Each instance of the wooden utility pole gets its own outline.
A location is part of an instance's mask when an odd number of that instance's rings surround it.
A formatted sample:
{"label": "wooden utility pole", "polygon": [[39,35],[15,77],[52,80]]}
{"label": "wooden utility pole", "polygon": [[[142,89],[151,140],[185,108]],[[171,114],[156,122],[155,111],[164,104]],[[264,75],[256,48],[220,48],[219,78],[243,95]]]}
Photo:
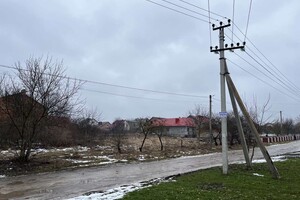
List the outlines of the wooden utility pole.
{"label": "wooden utility pole", "polygon": [[222,145],[222,154],[223,170],[223,174],[228,174],[228,151],[227,130],[227,121],[226,102],[226,98],[225,77],[226,73],[225,64],[225,50],[241,49],[245,47],[243,46],[239,46],[238,42],[236,48],[232,43],[230,48],[228,45],[224,45],[225,38],[224,29],[225,28],[231,26],[230,21],[231,20],[228,20],[228,24],[223,25],[223,22],[220,22],[220,26],[216,28],[215,24],[212,24],[213,31],[218,30],[219,30],[219,48],[217,45],[214,50],[213,47],[209,47],[211,52],[219,53],[220,57],[219,56],[220,62],[220,82],[221,104],[221,110],[220,115],[221,119],[221,123]]}

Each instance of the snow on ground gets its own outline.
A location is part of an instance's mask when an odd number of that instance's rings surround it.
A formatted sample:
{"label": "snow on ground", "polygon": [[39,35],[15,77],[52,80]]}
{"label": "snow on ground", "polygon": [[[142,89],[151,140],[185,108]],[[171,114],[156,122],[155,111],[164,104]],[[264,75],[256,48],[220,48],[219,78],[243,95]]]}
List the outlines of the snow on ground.
{"label": "snow on ground", "polygon": [[[287,160],[285,156],[274,156],[276,157],[271,157],[272,161],[275,162],[280,162],[285,161]],[[257,160],[253,160],[252,163],[264,163],[267,161],[264,159],[255,159]],[[243,164],[246,162],[244,161],[237,161],[239,162],[234,162],[234,164]]]}
{"label": "snow on ground", "polygon": [[90,192],[84,195],[68,199],[69,200],[115,200],[123,198],[127,193],[137,190],[153,186],[154,185],[161,184],[159,183],[166,182],[175,181],[172,176],[167,178],[161,178],[153,179],[149,181],[145,181],[136,183],[129,185],[125,185],[117,187],[113,189],[110,189],[106,191],[102,192]]}
{"label": "snow on ground", "polygon": [[4,175],[0,175],[0,178],[5,178],[7,176]]}
{"label": "snow on ground", "polygon": [[145,159],[144,155],[139,155],[138,161],[139,160],[140,161],[144,161]]}
{"label": "snow on ground", "polygon": [[[33,149],[31,150],[32,154],[32,155],[44,153],[48,153],[51,152],[51,153],[56,152],[69,152],[73,151],[80,152],[85,152],[89,150],[91,148],[87,147],[77,146],[78,147],[61,148],[55,148],[47,149],[41,148]],[[19,150],[13,150],[10,149],[6,150],[2,150],[1,149],[0,154],[4,156],[10,157],[14,156],[19,153]]]}
{"label": "snow on ground", "polygon": [[[174,179],[173,181],[173,177],[169,178],[165,178],[161,179],[161,178],[151,180],[146,182],[142,182],[136,183],[129,185],[125,185],[112,189],[102,192],[90,192],[84,195],[76,197],[67,200],[115,200],[123,198],[127,193],[137,190],[149,187],[158,184],[162,182],[175,181]],[[274,162],[285,161],[287,157],[283,156],[275,156],[277,157],[272,157],[272,161]],[[264,159],[256,159],[258,160],[253,160],[252,163],[263,163],[267,161]],[[254,176],[264,177],[262,176],[265,176],[257,173],[253,173]],[[242,164],[246,162],[244,161],[239,161],[241,162],[236,162],[236,164]],[[139,159],[139,160],[143,160],[144,156],[141,155]],[[188,157],[192,157],[194,156],[190,156]]]}
{"label": "snow on ground", "polygon": [[69,159],[65,159],[68,161],[74,163],[90,163],[94,161],[91,160],[83,160]]}
{"label": "snow on ground", "polygon": [[265,176],[257,173],[253,173],[254,176],[264,177]]}

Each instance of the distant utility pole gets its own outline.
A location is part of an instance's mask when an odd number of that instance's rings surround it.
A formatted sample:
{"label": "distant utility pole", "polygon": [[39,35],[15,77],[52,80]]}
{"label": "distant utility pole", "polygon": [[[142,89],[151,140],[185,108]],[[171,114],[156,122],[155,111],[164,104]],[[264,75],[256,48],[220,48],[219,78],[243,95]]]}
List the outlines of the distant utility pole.
{"label": "distant utility pole", "polygon": [[212,95],[209,95],[209,126],[210,140],[210,148],[212,148],[213,139],[212,128]]}
{"label": "distant utility pole", "polygon": [[280,133],[282,136],[283,132],[282,119],[282,111],[280,111]]}
{"label": "distant utility pole", "polygon": [[225,51],[228,50],[240,49],[244,49],[244,44],[242,47],[238,42],[236,47],[233,43],[229,48],[228,45],[224,45],[225,38],[224,33],[224,28],[231,26],[230,22],[232,21],[228,20],[228,24],[224,25],[221,21],[219,27],[216,27],[215,24],[212,24],[213,31],[218,30],[219,30],[219,48],[217,45],[213,50],[213,47],[209,47],[211,52],[219,53],[220,55],[219,60],[220,58],[220,76],[221,108],[220,116],[221,118],[221,123],[222,145],[222,152],[223,170],[223,174],[228,174],[228,153],[227,134],[227,122],[226,101],[226,96],[225,79],[225,75],[229,73],[226,69],[225,64],[226,57],[225,59]]}

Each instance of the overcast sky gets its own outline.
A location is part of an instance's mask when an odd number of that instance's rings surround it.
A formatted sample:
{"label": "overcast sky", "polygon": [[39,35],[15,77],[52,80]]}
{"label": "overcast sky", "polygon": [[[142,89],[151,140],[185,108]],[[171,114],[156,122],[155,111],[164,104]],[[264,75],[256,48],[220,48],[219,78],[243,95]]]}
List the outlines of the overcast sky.
{"label": "overcast sky", "polygon": [[[100,121],[112,121],[117,118],[130,119],[140,117],[185,117],[197,104],[208,110],[209,103],[208,95],[214,95],[213,110],[217,114],[220,110],[220,79],[219,55],[210,52],[208,47],[218,45],[218,32],[211,30],[211,43],[210,38],[209,24],[200,20],[209,21],[207,12],[178,0],[168,0],[173,3],[194,11],[185,10],[161,0],[151,0],[158,3],[198,18],[193,18],[154,4],[145,0],[44,0],[0,0],[0,64],[10,66],[19,61],[23,62],[32,55],[36,57],[50,55],[53,59],[64,60],[66,75],[71,77],[121,86],[171,93],[192,95],[201,97],[184,96],[137,90],[99,84],[86,83],[80,92],[81,98],[85,100],[87,109],[97,109],[101,116]],[[270,109],[267,114],[272,115],[272,119],[278,119],[280,110],[285,118],[296,118],[300,113],[300,89],[299,69],[300,43],[299,34],[300,0],[267,0],[261,1],[253,0],[247,36],[256,46],[258,50],[247,40],[246,51],[226,52],[229,70],[242,98],[251,106],[256,100],[258,106],[262,106],[270,94]],[[235,42],[243,42],[246,28],[250,0],[243,0],[235,3],[234,21],[237,26],[233,28]],[[224,17],[233,18],[233,1],[225,0],[210,0],[210,10]],[[189,3],[205,9],[209,8],[206,0],[184,0]],[[232,42],[232,26],[225,30],[227,44]],[[226,21],[224,18],[211,14],[211,22],[219,24],[214,19]],[[0,68],[0,73],[12,73],[10,69]],[[227,103],[227,110],[231,111],[231,106]]]}

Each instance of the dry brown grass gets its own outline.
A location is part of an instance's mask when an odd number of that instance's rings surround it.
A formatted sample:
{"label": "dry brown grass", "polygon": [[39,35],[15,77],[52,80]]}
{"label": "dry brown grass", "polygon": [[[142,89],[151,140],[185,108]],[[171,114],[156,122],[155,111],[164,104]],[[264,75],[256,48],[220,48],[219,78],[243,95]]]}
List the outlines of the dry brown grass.
{"label": "dry brown grass", "polygon": [[200,141],[196,138],[163,137],[162,140],[164,147],[163,151],[160,150],[160,143],[158,137],[155,135],[149,135],[145,142],[144,147],[142,152],[139,151],[143,138],[143,135],[139,134],[130,134],[121,140],[121,153],[118,153],[114,140],[110,138],[95,142],[99,144],[85,149],[80,147],[69,148],[65,150],[61,149],[59,150],[53,149],[49,151],[44,151],[37,153],[33,153],[32,156],[31,161],[27,163],[19,163],[12,157],[13,153],[9,156],[6,154],[0,154],[0,175],[9,175],[7,176],[33,173],[54,171],[71,168],[85,167],[101,165],[109,163],[122,162],[145,162],[154,160],[158,160],[183,156],[189,156],[221,151],[221,146],[214,146],[211,148],[210,144]]}

